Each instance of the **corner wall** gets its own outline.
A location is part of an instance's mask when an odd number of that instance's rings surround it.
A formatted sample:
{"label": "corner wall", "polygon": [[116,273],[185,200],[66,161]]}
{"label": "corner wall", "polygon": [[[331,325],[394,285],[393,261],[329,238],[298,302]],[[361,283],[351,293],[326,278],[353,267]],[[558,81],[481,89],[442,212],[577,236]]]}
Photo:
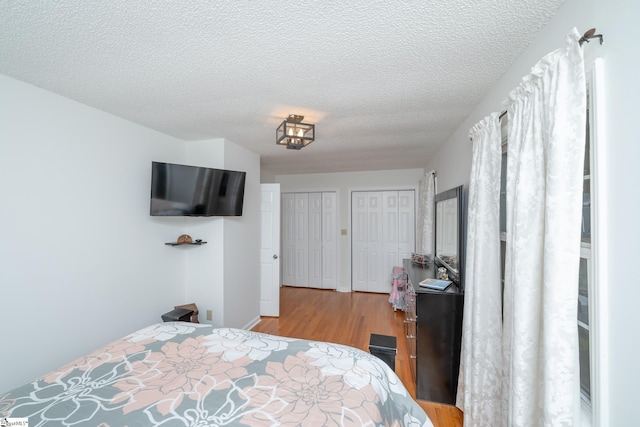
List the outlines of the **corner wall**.
{"label": "corner wall", "polygon": [[[116,339],[161,320],[160,316],[178,304],[196,302],[203,320],[209,307],[214,311],[213,323],[221,326],[244,327],[259,318],[259,214],[259,156],[223,139],[187,143],[0,74],[0,271],[0,300],[3,306],[0,326],[3,348],[0,370],[0,394],[61,366]],[[199,165],[248,171],[243,217],[235,218],[193,218],[151,217],[149,213],[151,161]],[[203,246],[173,247],[164,245],[186,232],[209,243]]]}
{"label": "corner wall", "polygon": [[149,216],[149,193],[152,161],[160,158],[177,162],[184,161],[184,142],[0,74],[0,298],[2,302],[1,332],[3,348],[0,369],[0,393],[16,387],[128,333],[161,320],[159,316],[184,297],[184,259],[165,247],[164,242],[174,240],[183,220],[157,221]]}
{"label": "corner wall", "polygon": [[[238,217],[225,217],[187,218],[185,231],[194,238],[208,241],[206,245],[181,248],[187,251],[185,282],[185,303],[195,302],[199,310],[200,322],[221,326],[242,328],[255,323],[259,320],[260,279],[259,272],[259,246],[256,242],[260,235],[260,160],[258,155],[224,139],[186,142],[188,164],[199,166],[243,171],[247,172],[244,198],[243,215]],[[213,314],[212,320],[206,320],[206,310],[212,310]]]}
{"label": "corner wall", "polygon": [[224,163],[226,169],[247,171],[243,212],[242,217],[227,217],[224,221],[224,297],[224,325],[229,327],[246,328],[253,326],[260,320],[260,258],[261,218],[260,159],[258,155],[243,148],[227,141],[225,145]]}

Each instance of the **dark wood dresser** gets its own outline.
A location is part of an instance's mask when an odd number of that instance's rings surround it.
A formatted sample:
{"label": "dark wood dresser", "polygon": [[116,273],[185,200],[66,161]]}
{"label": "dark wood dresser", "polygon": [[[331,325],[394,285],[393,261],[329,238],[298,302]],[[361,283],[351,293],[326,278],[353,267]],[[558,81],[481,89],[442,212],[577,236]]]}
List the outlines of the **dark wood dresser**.
{"label": "dark wood dresser", "polygon": [[417,399],[455,405],[459,369],[464,295],[455,282],[444,291],[432,290],[419,286],[419,282],[426,278],[435,277],[433,264],[426,266],[418,265],[405,258],[403,265],[408,275],[409,282],[406,297],[405,323],[407,344],[416,386],[416,395]]}

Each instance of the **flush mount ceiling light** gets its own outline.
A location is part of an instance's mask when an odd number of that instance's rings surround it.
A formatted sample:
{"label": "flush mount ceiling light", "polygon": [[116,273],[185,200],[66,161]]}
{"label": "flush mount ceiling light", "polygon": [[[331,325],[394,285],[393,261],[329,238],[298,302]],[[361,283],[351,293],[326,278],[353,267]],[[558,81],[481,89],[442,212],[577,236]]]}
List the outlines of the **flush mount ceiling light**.
{"label": "flush mount ceiling light", "polygon": [[314,141],[315,137],[315,125],[313,124],[301,123],[305,116],[290,114],[287,119],[284,120],[277,129],[276,134],[276,144],[286,146],[287,149],[292,149],[299,150]]}

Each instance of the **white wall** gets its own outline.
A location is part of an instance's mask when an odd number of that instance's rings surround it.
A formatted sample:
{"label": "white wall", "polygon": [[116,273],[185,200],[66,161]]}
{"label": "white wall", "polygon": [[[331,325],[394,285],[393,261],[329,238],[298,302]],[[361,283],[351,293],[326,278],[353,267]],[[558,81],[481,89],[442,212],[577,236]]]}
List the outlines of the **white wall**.
{"label": "white wall", "polygon": [[[408,169],[404,170],[395,170],[317,174],[277,175],[274,181],[281,184],[281,193],[294,192],[335,191],[337,195],[338,215],[338,280],[337,291],[351,292],[351,236],[350,203],[351,192],[358,190],[416,189],[416,196],[419,182],[424,173],[424,169]],[[340,235],[340,229],[348,230],[346,235]]]}
{"label": "white wall", "polygon": [[567,0],[549,25],[541,31],[537,39],[519,58],[433,159],[426,165],[425,171],[435,167],[439,172],[439,188],[446,188],[461,184],[468,185],[471,159],[471,145],[468,138],[468,130],[485,116],[494,111],[500,111],[502,102],[510,91],[517,86],[521,79],[543,55],[563,45],[565,35],[575,26],[581,33],[594,26],[604,36],[604,45],[600,46],[596,40],[584,46],[585,57],[603,56],[605,61],[605,87],[606,95],[605,140],[603,145],[608,164],[599,178],[606,180],[608,204],[602,207],[609,220],[604,230],[600,230],[608,239],[608,245],[602,248],[602,258],[596,261],[601,265],[610,267],[611,279],[600,284],[608,290],[608,301],[596,301],[608,314],[606,319],[609,342],[604,344],[609,358],[600,360],[608,372],[608,387],[603,390],[604,403],[610,407],[598,424],[612,426],[637,425],[640,421],[640,415],[635,407],[638,385],[640,381],[640,365],[637,361],[639,352],[635,326],[640,323],[640,311],[637,307],[640,296],[640,287],[633,275],[640,238],[639,207],[637,184],[640,180],[640,170],[637,165],[640,154],[637,125],[637,107],[640,96],[640,83],[636,74],[640,67],[639,45],[635,36],[637,24],[640,20],[640,2],[620,0]]}
{"label": "white wall", "polygon": [[2,302],[1,336],[3,345],[0,367],[0,393],[8,390],[139,328],[160,320],[160,315],[184,298],[184,261],[163,244],[174,238],[181,221],[153,221],[149,215],[149,195],[152,160],[159,157],[179,162],[185,159],[183,142],[0,74],[0,246],[0,298]]}
{"label": "white wall", "polygon": [[[259,235],[259,157],[224,139],[186,143],[0,74],[0,265],[0,300],[2,304],[0,327],[3,349],[0,359],[0,394],[20,385],[133,331],[161,320],[160,316],[178,304],[194,302],[199,306],[201,320],[206,319],[206,309],[214,309],[214,324],[236,327],[248,325],[259,317],[259,246],[255,237]],[[239,218],[185,218],[151,217],[149,211],[151,164],[153,160],[248,171],[244,215]],[[174,247],[164,245],[185,232],[209,242],[204,246]]]}
{"label": "white wall", "polygon": [[[224,217],[191,217],[186,219],[186,226],[185,233],[189,234],[193,239],[200,239],[208,243],[201,246],[188,246],[175,248],[185,252],[186,257],[185,288],[185,303],[195,303],[199,310],[199,322],[220,326],[224,325],[224,307],[223,303],[224,291],[223,287],[224,249]],[[187,163],[190,165],[224,169],[224,138],[202,141],[187,141]],[[213,314],[212,320],[207,320],[206,315],[207,310],[212,310]],[[205,264],[208,268],[199,268]]]}
{"label": "white wall", "polygon": [[226,142],[224,160],[226,169],[246,171],[245,197],[242,217],[228,217],[224,219],[224,235],[225,239],[224,256],[224,326],[247,328],[257,324],[260,319],[260,273],[259,269],[260,249],[259,240],[261,235],[260,230],[261,221],[260,206],[260,160],[259,156],[237,145]]}

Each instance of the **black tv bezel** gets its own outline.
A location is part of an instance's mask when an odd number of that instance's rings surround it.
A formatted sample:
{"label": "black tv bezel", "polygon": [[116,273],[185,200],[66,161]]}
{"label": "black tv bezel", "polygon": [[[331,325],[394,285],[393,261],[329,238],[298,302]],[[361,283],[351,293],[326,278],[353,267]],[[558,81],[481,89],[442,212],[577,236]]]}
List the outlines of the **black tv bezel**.
{"label": "black tv bezel", "polygon": [[[209,167],[157,161],[152,161],[151,170],[150,197],[150,203],[149,212],[151,217],[233,217],[242,216],[244,211],[244,196],[246,185],[246,171],[240,171],[236,170],[215,168]],[[163,214],[153,210],[154,173],[155,165],[166,165],[214,171],[218,172],[238,174],[242,176],[242,180],[239,210],[235,210],[233,213],[223,212],[199,213]]]}

